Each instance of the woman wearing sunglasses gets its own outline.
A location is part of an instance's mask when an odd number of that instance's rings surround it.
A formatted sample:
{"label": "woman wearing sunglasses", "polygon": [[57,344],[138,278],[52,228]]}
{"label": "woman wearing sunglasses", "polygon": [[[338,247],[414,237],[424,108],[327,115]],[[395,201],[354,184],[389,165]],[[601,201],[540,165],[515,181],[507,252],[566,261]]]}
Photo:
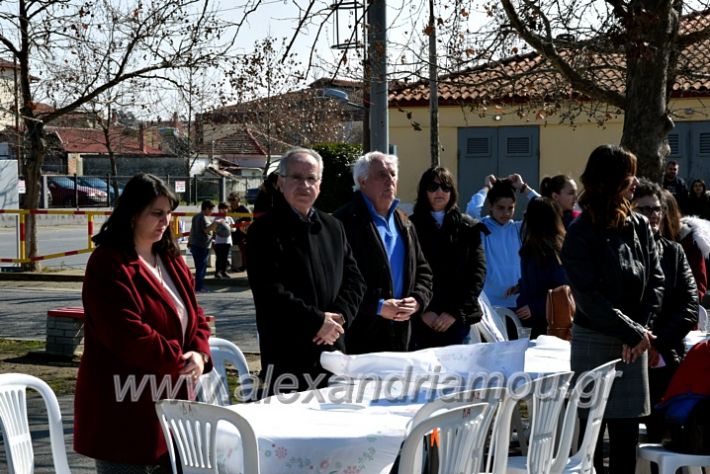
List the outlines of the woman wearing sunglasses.
{"label": "woman wearing sunglasses", "polygon": [[[661,442],[663,437],[664,421],[663,415],[654,408],[660,401],[668,386],[685,353],[684,337],[698,322],[698,296],[694,278],[682,247],[679,243],[669,240],[662,235],[668,207],[662,190],[659,185],[643,178],[635,190],[633,203],[635,211],[647,217],[656,243],[661,265],[664,275],[664,290],[661,310],[649,323],[649,327],[655,337],[651,341],[649,352],[649,381],[651,408],[651,414],[646,420],[648,439],[652,442]],[[669,192],[670,199],[674,199]]]}
{"label": "woman wearing sunglasses", "polygon": [[415,226],[422,249],[433,271],[433,298],[421,317],[413,320],[412,349],[418,349],[464,343],[467,338],[471,324],[480,321],[482,313],[478,301],[485,280],[486,268],[484,252],[481,242],[481,232],[489,233],[483,224],[460,212],[457,205],[457,195],[452,174],[445,168],[438,167],[427,170],[420,179],[414,212],[410,217]]}

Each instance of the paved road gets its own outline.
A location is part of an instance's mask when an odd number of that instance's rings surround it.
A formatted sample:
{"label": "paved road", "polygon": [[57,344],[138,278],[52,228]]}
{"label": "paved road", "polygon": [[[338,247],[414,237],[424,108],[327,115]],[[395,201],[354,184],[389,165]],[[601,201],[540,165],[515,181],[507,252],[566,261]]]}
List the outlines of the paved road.
{"label": "paved road", "polygon": [[[75,225],[59,225],[55,226],[38,226],[38,249],[39,255],[45,255],[87,248],[88,244],[86,225],[81,226]],[[17,258],[16,232],[14,228],[0,228],[0,258]],[[42,262],[43,268],[84,268],[89,257],[89,253],[47,260]]]}
{"label": "paved road", "polygon": [[[0,338],[14,338],[44,340],[46,333],[46,314],[49,309],[64,306],[81,306],[81,283],[29,282],[6,281],[0,283]],[[250,289],[241,287],[211,287],[215,290],[211,293],[199,293],[198,299],[206,314],[210,314],[216,316],[217,336],[234,341],[244,352],[257,352],[256,327],[253,302]]]}

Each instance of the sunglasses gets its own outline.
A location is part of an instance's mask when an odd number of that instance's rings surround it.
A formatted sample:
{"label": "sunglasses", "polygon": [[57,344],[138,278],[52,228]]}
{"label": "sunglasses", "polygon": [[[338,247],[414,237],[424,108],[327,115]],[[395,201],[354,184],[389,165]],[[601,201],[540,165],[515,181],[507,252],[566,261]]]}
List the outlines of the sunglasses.
{"label": "sunglasses", "polygon": [[444,192],[450,192],[452,191],[452,187],[448,185],[436,182],[432,182],[427,186],[426,190],[429,192],[435,192],[440,189]]}
{"label": "sunglasses", "polygon": [[658,206],[638,206],[634,209],[638,212],[644,215],[648,216],[654,213],[661,214],[662,212],[662,207]]}

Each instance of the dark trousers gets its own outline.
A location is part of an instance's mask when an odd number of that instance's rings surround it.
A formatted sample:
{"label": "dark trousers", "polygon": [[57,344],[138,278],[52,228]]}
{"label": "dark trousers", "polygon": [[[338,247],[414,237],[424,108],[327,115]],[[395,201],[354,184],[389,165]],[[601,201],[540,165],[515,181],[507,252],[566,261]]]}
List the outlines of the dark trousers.
{"label": "dark trousers", "polygon": [[223,243],[218,244],[214,244],[214,249],[216,257],[215,269],[216,273],[221,273],[227,271],[227,264],[230,248],[231,250],[231,244]]}
{"label": "dark trousers", "polygon": [[195,290],[199,291],[203,289],[205,276],[206,274],[209,255],[209,248],[198,247],[193,245],[190,249],[194,260],[195,270]]}
{"label": "dark trousers", "polygon": [[[597,473],[602,474],[606,471],[610,474],[627,474],[635,472],[636,460],[636,450],[639,439],[639,433],[638,426],[640,418],[625,418],[623,419],[604,419],[601,425],[594,455],[594,466]],[[603,461],[604,456],[603,449],[604,432],[607,428],[609,437],[609,471],[604,470]],[[580,442],[583,438],[586,425],[587,419],[581,419]]]}

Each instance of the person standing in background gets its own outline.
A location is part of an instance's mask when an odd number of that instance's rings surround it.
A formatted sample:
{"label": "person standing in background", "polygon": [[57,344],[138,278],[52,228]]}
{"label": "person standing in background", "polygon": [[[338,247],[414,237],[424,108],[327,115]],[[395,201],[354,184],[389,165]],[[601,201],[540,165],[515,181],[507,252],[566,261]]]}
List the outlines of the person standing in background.
{"label": "person standing in background", "polygon": [[674,160],[668,160],[663,175],[662,187],[670,192],[675,198],[680,208],[681,213],[685,215],[688,211],[687,206],[689,195],[689,191],[685,180],[678,176],[679,170],[679,163]]}
{"label": "person standing in background", "polygon": [[567,280],[561,261],[560,254],[565,235],[565,230],[558,205],[551,199],[544,197],[538,197],[530,201],[527,207],[522,228],[522,245],[520,250],[521,264],[521,277],[519,285],[520,290],[515,313],[525,327],[531,328],[531,340],[547,333],[546,307],[548,290],[567,284]]}
{"label": "person standing in background", "polygon": [[360,271],[368,287],[356,317],[346,336],[347,353],[356,354],[381,351],[409,351],[411,333],[411,317],[420,317],[421,310],[427,307],[431,299],[432,273],[420,246],[413,224],[403,212],[397,208],[399,201],[396,197],[398,173],[398,157],[374,151],[359,157],[353,167],[353,179],[357,189],[350,203],[337,210],[333,215],[342,221]]}
{"label": "person standing in background", "polygon": [[453,176],[447,169],[439,167],[426,170],[420,179],[414,211],[410,218],[414,224],[422,250],[433,272],[433,293],[431,302],[423,312],[421,318],[415,318],[412,322],[412,348],[416,350],[425,348],[465,343],[469,335],[470,326],[481,320],[482,312],[478,300],[485,280],[486,264],[481,238],[488,230],[483,224],[462,213],[456,204],[458,199]]}
{"label": "person standing in background", "polygon": [[[240,267],[237,268],[237,271],[244,271],[246,268],[247,259],[246,252],[246,229],[251,221],[251,217],[245,216],[240,216],[236,219],[237,227],[232,233],[232,244],[236,244],[239,248],[242,261]],[[228,195],[228,201],[230,208],[229,213],[247,214],[251,212],[249,210],[245,205],[241,204],[241,199],[239,193],[233,192]]]}
{"label": "person standing in background", "polygon": [[710,221],[710,195],[706,188],[705,182],[701,179],[695,179],[692,183],[687,205],[687,214],[705,219]]}
{"label": "person standing in background", "polygon": [[201,203],[201,212],[193,216],[191,228],[188,243],[188,247],[193,257],[195,268],[195,291],[200,292],[207,291],[204,287],[204,280],[206,275],[211,244],[212,240],[211,233],[216,227],[216,222],[208,222],[207,218],[213,213],[214,205],[211,200],[206,200]]}
{"label": "person standing in background", "polygon": [[[516,297],[520,275],[520,261],[521,231],[522,221],[513,220],[516,207],[516,194],[525,194],[529,200],[540,195],[530,188],[519,174],[515,174],[499,179],[492,175],[486,177],[483,188],[472,197],[467,206],[467,213],[485,224],[490,233],[482,237],[485,249],[487,268],[484,292],[493,306],[499,306],[515,310],[517,306]],[[481,218],[484,202],[489,203],[490,215]]]}
{"label": "person standing in background", "polygon": [[552,177],[546,177],[541,181],[540,190],[540,194],[545,197],[549,198],[556,202],[562,212],[562,218],[565,229],[569,227],[569,225],[581,212],[575,209],[575,205],[577,202],[577,186],[575,181],[567,175],[557,175]]}
{"label": "person standing in background", "polygon": [[229,205],[223,202],[218,205],[218,210],[220,214],[225,214],[225,216],[221,216],[215,219],[214,244],[214,249],[216,258],[215,267],[215,278],[220,279],[227,279],[231,277],[227,272],[227,263],[230,250],[232,246],[232,230],[234,226],[234,221],[232,217],[226,215],[229,211]]}
{"label": "person standing in background", "polygon": [[[320,356],[323,351],[344,350],[343,335],[355,317],[364,292],[364,284],[340,221],[313,207],[320,191],[324,160],[312,149],[296,148],[287,152],[280,161],[278,183],[284,198],[271,211],[256,219],[249,227],[247,248],[250,263],[247,273],[254,300],[261,357],[261,376],[267,395],[292,390],[306,390],[327,385],[328,372],[320,365]],[[291,386],[286,389],[280,386],[278,378],[290,378]]]}
{"label": "person standing in background", "polygon": [[[667,207],[663,199],[663,193],[659,185],[642,177],[634,195],[634,210],[648,218],[655,239],[664,276],[664,293],[661,311],[650,322],[649,326],[655,337],[651,342],[649,353],[649,381],[651,408],[651,415],[645,420],[649,442],[661,442],[664,434],[664,416],[654,408],[660,401],[685,354],[684,338],[698,322],[698,296],[694,278],[681,245],[662,236],[660,230],[664,222],[663,216]],[[674,199],[669,193],[665,194]]]}

